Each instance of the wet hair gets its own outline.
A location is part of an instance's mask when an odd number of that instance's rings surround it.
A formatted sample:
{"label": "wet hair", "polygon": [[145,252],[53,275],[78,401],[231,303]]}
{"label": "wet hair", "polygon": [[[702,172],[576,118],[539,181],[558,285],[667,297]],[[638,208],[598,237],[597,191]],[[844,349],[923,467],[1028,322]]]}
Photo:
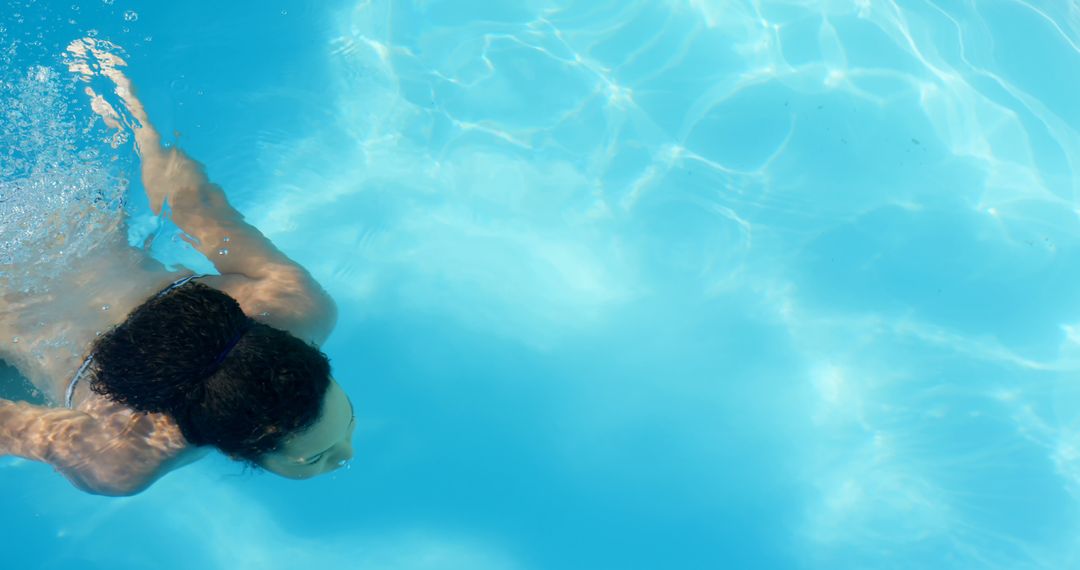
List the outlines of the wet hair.
{"label": "wet hair", "polygon": [[127,316],[126,320],[104,334],[95,342],[90,387],[94,392],[139,411],[169,414],[177,423],[186,440],[196,446],[211,445],[254,468],[262,455],[277,450],[286,436],[310,427],[319,417],[330,382],[330,362],[319,349],[282,330],[257,322],[246,315],[231,296],[205,285],[191,281],[159,297],[149,299]]}

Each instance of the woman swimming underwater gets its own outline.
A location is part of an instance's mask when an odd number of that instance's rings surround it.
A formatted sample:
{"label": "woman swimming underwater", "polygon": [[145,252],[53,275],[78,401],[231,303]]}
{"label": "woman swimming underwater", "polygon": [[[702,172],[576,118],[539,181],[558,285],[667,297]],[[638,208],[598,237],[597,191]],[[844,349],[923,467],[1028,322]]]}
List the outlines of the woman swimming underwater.
{"label": "woman swimming underwater", "polygon": [[[167,203],[173,220],[191,239],[191,243],[213,262],[220,275],[172,273],[142,250],[130,247],[120,234],[78,259],[43,292],[0,291],[0,338],[22,340],[0,344],[0,358],[12,364],[52,401],[65,407],[48,407],[0,399],[0,453],[49,463],[78,487],[91,493],[120,496],[138,493],[165,474],[198,459],[214,447],[234,459],[288,478],[304,479],[337,469],[351,458],[355,418],[351,402],[331,375],[328,359],[317,347],[326,340],[336,321],[336,305],[310,274],[280,251],[228,203],[221,188],[209,181],[202,167],[179,149],[166,149],[126,76],[117,69],[125,63],[88,38],[70,44],[71,70],[88,78],[97,72],[111,80],[131,118],[125,119],[87,84],[92,108],[111,128],[132,130],[140,156],[142,181],[155,214]],[[78,350],[49,350],[50,338],[62,336],[75,344]]]}

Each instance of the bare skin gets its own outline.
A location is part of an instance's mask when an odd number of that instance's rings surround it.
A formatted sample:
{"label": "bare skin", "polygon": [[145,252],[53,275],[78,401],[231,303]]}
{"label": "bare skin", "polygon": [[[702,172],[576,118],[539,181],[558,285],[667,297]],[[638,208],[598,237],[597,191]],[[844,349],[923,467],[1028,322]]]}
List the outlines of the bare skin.
{"label": "bare skin", "polygon": [[[111,128],[132,130],[141,159],[141,176],[155,214],[168,202],[173,220],[191,238],[191,244],[213,262],[220,274],[199,280],[230,295],[252,317],[315,344],[322,344],[335,326],[336,308],[332,300],[306,270],[287,257],[228,203],[222,190],[208,179],[202,166],[177,148],[166,149],[126,76],[118,69],[125,62],[101,49],[90,38],[73,42],[68,51],[76,57],[70,70],[87,77],[95,72],[89,62],[116,84],[116,91],[134,122],[125,119],[89,86],[85,90],[95,110]],[[54,403],[62,404],[69,381],[87,353],[97,333],[119,323],[135,307],[186,273],[172,273],[142,250],[131,248],[120,235],[112,242],[100,244],[91,255],[73,265],[64,278],[50,283],[49,292],[29,296],[0,291],[0,339],[20,338],[20,343],[0,343],[0,357],[15,366]],[[81,489],[103,495],[129,495],[141,491],[163,475],[204,456],[209,449],[190,446],[169,415],[140,413],[100,397],[80,383],[74,397],[74,409],[38,406],[0,399],[0,453],[49,463]],[[302,479],[330,471],[352,457],[351,439],[355,424],[351,403],[336,382],[330,384],[319,421],[305,432],[289,436],[281,450],[264,456],[261,466],[284,477]],[[47,344],[56,337],[66,339],[61,346]],[[216,253],[227,246],[229,255]]]}

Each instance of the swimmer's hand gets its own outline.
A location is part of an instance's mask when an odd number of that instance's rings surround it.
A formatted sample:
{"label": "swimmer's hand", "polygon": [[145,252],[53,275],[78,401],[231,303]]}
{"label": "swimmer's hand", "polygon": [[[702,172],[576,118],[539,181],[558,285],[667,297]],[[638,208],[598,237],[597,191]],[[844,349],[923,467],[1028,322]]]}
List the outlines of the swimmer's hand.
{"label": "swimmer's hand", "polygon": [[[174,153],[163,149],[160,135],[151,122],[142,103],[136,95],[132,83],[119,68],[127,65],[123,59],[107,50],[94,38],[81,38],[70,43],[67,49],[69,70],[88,84],[98,72],[115,83],[115,92],[120,98],[129,114],[125,117],[101,95],[88,85],[83,90],[90,99],[92,111],[101,117],[107,127],[118,132],[129,130],[135,135],[136,151],[140,154],[144,167],[144,183],[153,213],[159,214],[168,198],[169,187],[160,183],[161,179],[166,179],[171,174],[182,172],[186,165]],[[148,173],[151,180],[146,180]]]}

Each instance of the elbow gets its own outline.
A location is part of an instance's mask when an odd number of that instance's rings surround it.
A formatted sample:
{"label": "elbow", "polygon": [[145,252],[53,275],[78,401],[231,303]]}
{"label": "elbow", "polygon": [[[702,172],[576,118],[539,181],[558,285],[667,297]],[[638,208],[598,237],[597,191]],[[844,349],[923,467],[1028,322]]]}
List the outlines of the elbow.
{"label": "elbow", "polygon": [[334,300],[324,291],[321,297],[319,310],[321,329],[316,333],[318,336],[318,344],[323,344],[336,326],[338,318],[338,309]]}
{"label": "elbow", "polygon": [[153,479],[113,470],[105,471],[91,469],[73,473],[65,473],[65,475],[73,485],[85,492],[96,495],[110,497],[128,497],[136,495],[148,488],[153,481]]}
{"label": "elbow", "polygon": [[299,337],[318,346],[323,345],[337,324],[338,316],[338,308],[332,297],[320,286],[312,280],[309,288],[305,291],[304,300],[296,305],[296,312],[293,316],[293,322],[287,324],[283,327]]}
{"label": "elbow", "polygon": [[121,481],[97,481],[90,483],[80,483],[72,481],[77,487],[86,492],[91,494],[108,497],[128,497],[136,495],[148,488],[150,484]]}
{"label": "elbow", "polygon": [[136,495],[148,488],[149,484],[133,484],[124,482],[114,483],[111,482],[85,489],[89,493],[101,496],[112,497],[128,497]]}

